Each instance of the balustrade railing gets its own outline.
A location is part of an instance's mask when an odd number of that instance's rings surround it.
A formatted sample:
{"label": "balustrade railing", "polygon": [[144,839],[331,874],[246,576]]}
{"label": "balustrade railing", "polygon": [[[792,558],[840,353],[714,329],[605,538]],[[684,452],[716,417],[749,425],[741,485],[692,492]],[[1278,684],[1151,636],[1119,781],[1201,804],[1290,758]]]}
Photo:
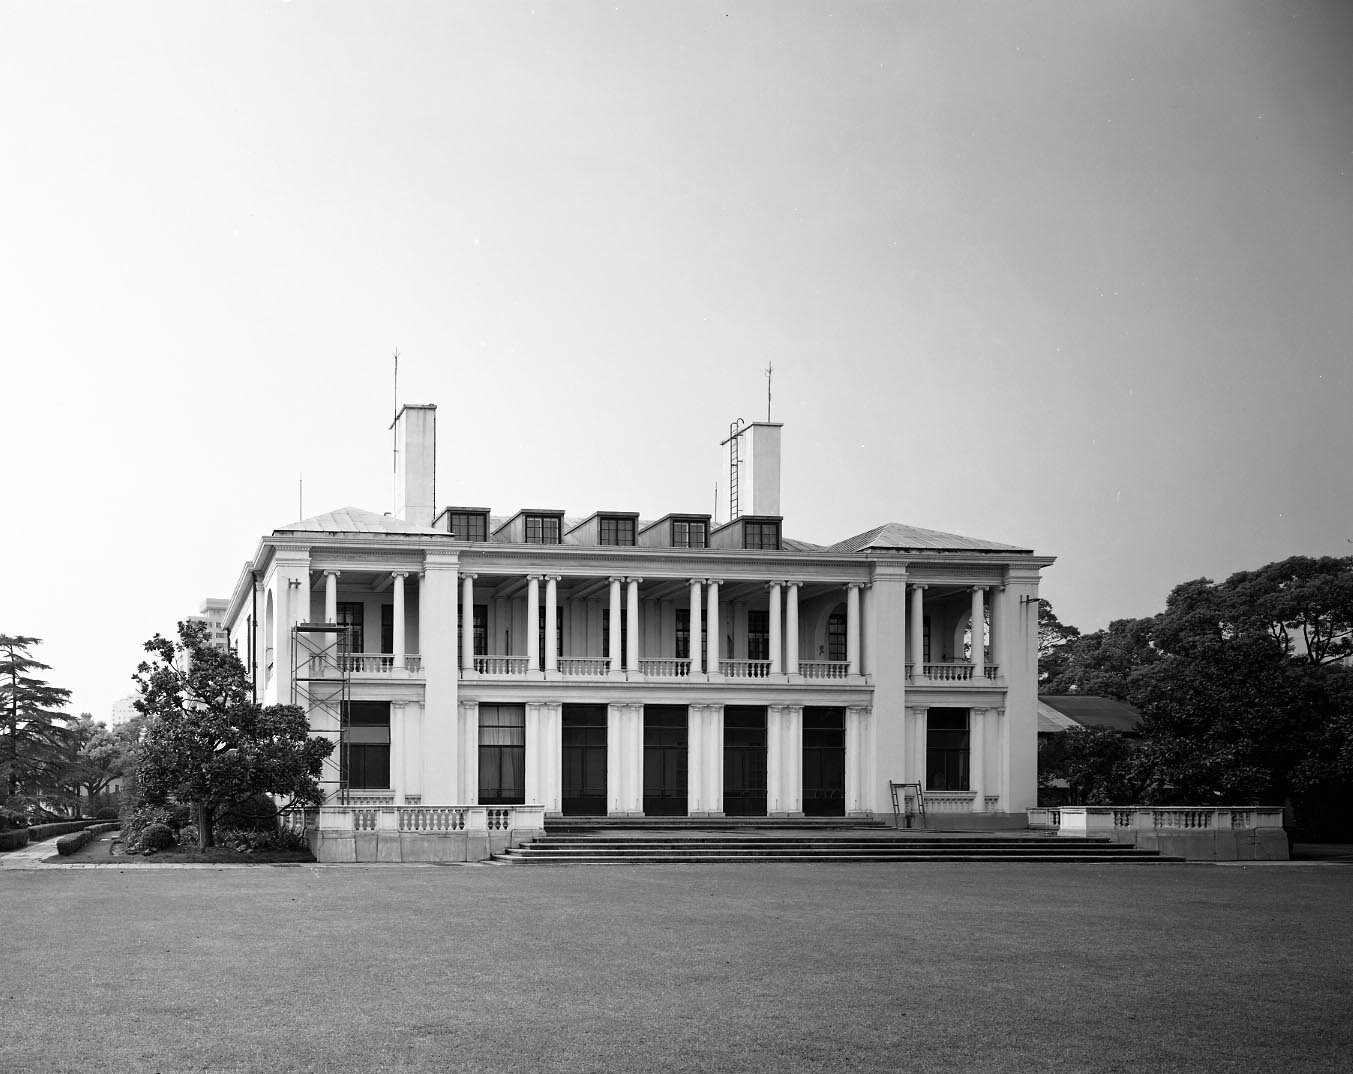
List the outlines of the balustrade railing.
{"label": "balustrade railing", "polygon": [[516,829],[542,829],[544,825],[544,807],[536,805],[494,806],[444,805],[409,805],[334,805],[288,814],[285,823],[294,830],[316,829],[361,832],[448,833],[471,831],[507,832]]}
{"label": "balustrade railing", "polygon": [[517,675],[526,674],[529,669],[529,658],[525,656],[474,656],[473,661],[475,671],[481,674],[490,675]]}
{"label": "balustrade railing", "polygon": [[849,672],[849,663],[844,661],[799,661],[799,674],[806,679],[847,679]]}
{"label": "balustrade railing", "polygon": [[655,677],[688,677],[691,672],[691,659],[663,658],[640,658],[639,663],[639,670],[642,674]]}
{"label": "balustrade railing", "polygon": [[[921,670],[918,677],[917,666],[911,663],[906,664],[906,675],[910,681],[953,682],[970,682],[976,679],[974,664],[964,662],[929,662],[921,665]],[[990,682],[1000,680],[1000,667],[996,665],[984,665],[980,678]]]}
{"label": "balustrade railing", "polygon": [[1089,831],[1127,830],[1184,831],[1207,831],[1279,828],[1283,826],[1281,807],[1183,807],[1063,806],[1056,810],[1041,809],[1029,811],[1031,825],[1055,828],[1066,834],[1079,834]]}
{"label": "balustrade railing", "polygon": [[398,831],[460,831],[465,829],[467,809],[454,807],[417,806],[412,807],[404,806],[396,809]]}
{"label": "balustrade railing", "polygon": [[604,657],[600,658],[586,657],[582,658],[570,657],[559,657],[558,662],[558,669],[561,674],[567,676],[578,676],[589,677],[606,675],[609,671],[610,659]]}
{"label": "balustrade railing", "polygon": [[721,673],[727,678],[742,679],[759,679],[768,677],[770,673],[771,662],[767,660],[746,660],[731,659],[719,661]]}

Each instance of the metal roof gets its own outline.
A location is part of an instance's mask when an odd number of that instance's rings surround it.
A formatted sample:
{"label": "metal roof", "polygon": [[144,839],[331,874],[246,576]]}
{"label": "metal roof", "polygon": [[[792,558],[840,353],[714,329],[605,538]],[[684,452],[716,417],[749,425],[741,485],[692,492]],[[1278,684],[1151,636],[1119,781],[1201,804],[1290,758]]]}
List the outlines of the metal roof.
{"label": "metal roof", "polygon": [[855,553],[873,550],[890,551],[975,551],[1032,552],[1032,550],[898,523],[888,523],[827,547],[826,551],[836,553]]}
{"label": "metal roof", "polygon": [[1081,695],[1039,695],[1039,732],[1064,730],[1070,725],[1107,729],[1123,732],[1136,732],[1141,716],[1140,711],[1131,705],[1111,698]]}
{"label": "metal roof", "polygon": [[395,517],[349,506],[292,523],[274,530],[274,534],[294,532],[349,533],[443,534],[444,531],[411,523]]}

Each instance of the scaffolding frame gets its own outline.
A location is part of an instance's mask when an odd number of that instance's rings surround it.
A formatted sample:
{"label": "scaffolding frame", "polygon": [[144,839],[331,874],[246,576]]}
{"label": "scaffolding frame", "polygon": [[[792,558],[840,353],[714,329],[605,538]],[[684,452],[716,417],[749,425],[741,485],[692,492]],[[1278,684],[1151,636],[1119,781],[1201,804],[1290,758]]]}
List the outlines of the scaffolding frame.
{"label": "scaffolding frame", "polygon": [[349,717],[351,690],[349,662],[343,659],[340,649],[342,628],[332,623],[296,623],[292,631],[292,702],[305,710],[311,735],[330,735],[335,728],[338,733],[338,760],[337,805],[348,805],[349,741]]}

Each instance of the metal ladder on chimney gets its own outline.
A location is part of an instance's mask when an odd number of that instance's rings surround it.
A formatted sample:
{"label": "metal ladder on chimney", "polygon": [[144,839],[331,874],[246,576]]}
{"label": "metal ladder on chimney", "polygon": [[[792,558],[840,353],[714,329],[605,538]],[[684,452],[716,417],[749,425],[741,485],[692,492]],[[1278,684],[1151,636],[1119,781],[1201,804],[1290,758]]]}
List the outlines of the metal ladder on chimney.
{"label": "metal ladder on chimney", "polygon": [[[925,801],[921,782],[889,782],[891,796],[895,828],[901,829],[903,817],[907,820],[906,828],[911,829],[913,816],[919,816],[924,827],[926,816]],[[915,812],[909,807],[913,801],[915,805]]]}

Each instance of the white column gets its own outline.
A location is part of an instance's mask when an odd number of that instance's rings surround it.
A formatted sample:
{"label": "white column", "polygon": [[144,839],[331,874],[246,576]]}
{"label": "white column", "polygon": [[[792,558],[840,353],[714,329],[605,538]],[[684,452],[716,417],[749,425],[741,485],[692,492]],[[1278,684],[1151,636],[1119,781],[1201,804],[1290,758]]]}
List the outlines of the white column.
{"label": "white column", "polygon": [[525,705],[524,800],[527,805],[544,804],[543,770],[547,752],[543,742],[542,713],[545,704],[528,701]]}
{"label": "white column", "polygon": [[391,701],[390,709],[389,787],[394,793],[395,804],[405,802],[406,785],[404,777],[407,744],[405,738],[406,725],[404,715],[407,703],[402,701]]}
{"label": "white column", "polygon": [[620,673],[622,667],[621,638],[621,577],[611,577],[609,592],[609,669],[612,674]]}
{"label": "white column", "polygon": [[[473,671],[474,639],[474,580],[477,576],[472,573],[462,574],[462,597],[461,640],[462,650],[461,667],[464,672]],[[423,642],[420,646],[424,651],[424,670],[432,656],[424,642]]]}
{"label": "white column", "polygon": [[639,667],[640,637],[639,618],[639,585],[643,578],[631,577],[627,579],[627,644],[626,667],[632,671],[637,671]]}
{"label": "white column", "polygon": [[1004,585],[993,588],[991,595],[991,653],[998,675],[1008,675],[1007,663],[1009,658],[1007,648],[1009,603]]}
{"label": "white column", "polygon": [[689,651],[691,675],[703,674],[703,655],[701,649],[701,597],[702,579],[691,579],[689,585]]}
{"label": "white column", "polygon": [[970,648],[970,659],[973,665],[973,676],[975,682],[984,679],[984,636],[985,632],[984,595],[985,586],[973,586],[971,597]]}
{"label": "white column", "polygon": [[[477,804],[479,791],[478,776],[479,768],[478,755],[479,703],[475,701],[461,701],[458,706],[460,718],[458,731],[459,791],[447,804],[460,803]],[[434,800],[431,804],[442,804]]]}
{"label": "white column", "polygon": [[783,659],[781,583],[773,582],[768,584],[769,596],[769,637],[770,675],[777,675],[781,673],[783,665]]}
{"label": "white column", "polygon": [[720,674],[721,668],[720,662],[721,650],[719,611],[719,593],[720,579],[708,579],[707,606],[706,613],[708,637],[708,647],[706,657],[706,670],[708,674],[715,675]]}
{"label": "white column", "polygon": [[337,582],[340,572],[335,570],[324,570],[325,580],[325,623],[337,623]]}
{"label": "white column", "polygon": [[914,758],[913,781],[918,782],[924,790],[926,786],[926,777],[928,742],[928,708],[919,706],[913,710],[915,716],[914,731],[916,742],[916,753]]}
{"label": "white column", "polygon": [[404,583],[407,572],[392,572],[393,586],[393,607],[392,611],[393,641],[393,668],[404,668],[406,664],[405,657],[405,596]]}
{"label": "white column", "polygon": [[803,735],[803,705],[787,705],[785,709],[785,721],[784,742],[786,763],[783,776],[782,791],[786,813],[791,816],[801,816],[803,812],[802,787]]}
{"label": "white column", "polygon": [[1009,727],[1005,709],[1001,706],[992,710],[997,732],[995,736],[998,750],[997,765],[997,794],[999,799],[997,807],[998,812],[1010,812],[1009,785],[1009,746],[1008,741]]}
{"label": "white column", "polygon": [[786,673],[790,675],[799,675],[799,627],[798,594],[800,582],[786,582],[787,595],[785,616],[786,648]]}
{"label": "white column", "polygon": [[969,716],[970,768],[970,786],[974,793],[972,811],[976,813],[986,812],[985,746],[986,710],[972,707]]}
{"label": "white column", "polygon": [[557,661],[558,643],[557,582],[561,576],[550,575],[546,577],[545,618],[545,642],[544,667],[546,671],[552,672],[557,671],[558,665]]}
{"label": "white column", "polygon": [[847,673],[852,676],[860,673],[860,592],[862,583],[849,583],[847,587]]}
{"label": "white column", "polygon": [[924,678],[925,672],[923,660],[924,652],[924,635],[925,625],[923,613],[923,605],[924,585],[912,585],[911,592],[910,625],[911,629],[911,651],[910,660],[913,669],[912,673],[914,680],[919,681]]}
{"label": "white column", "polygon": [[847,707],[845,717],[846,756],[845,761],[845,791],[847,816],[868,812],[873,808],[871,788],[871,765],[872,757],[870,727],[871,706],[853,705]]}
{"label": "white column", "polygon": [[702,769],[704,789],[703,800],[709,816],[724,816],[723,797],[724,773],[723,765],[724,747],[724,706],[720,704],[707,705]]}
{"label": "white column", "polygon": [[539,617],[540,613],[539,600],[539,584],[541,576],[537,574],[528,575],[527,619],[526,628],[528,669],[533,672],[540,669],[539,636]]}
{"label": "white column", "polygon": [[782,802],[783,770],[784,766],[783,719],[784,705],[769,705],[767,709],[767,812],[769,816],[783,816],[785,811]]}

